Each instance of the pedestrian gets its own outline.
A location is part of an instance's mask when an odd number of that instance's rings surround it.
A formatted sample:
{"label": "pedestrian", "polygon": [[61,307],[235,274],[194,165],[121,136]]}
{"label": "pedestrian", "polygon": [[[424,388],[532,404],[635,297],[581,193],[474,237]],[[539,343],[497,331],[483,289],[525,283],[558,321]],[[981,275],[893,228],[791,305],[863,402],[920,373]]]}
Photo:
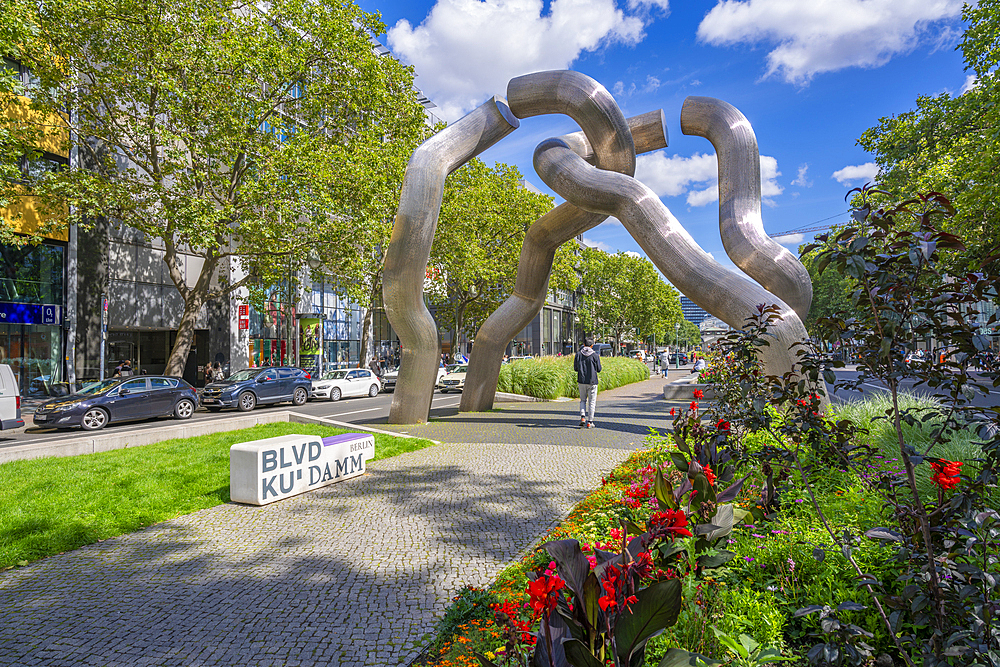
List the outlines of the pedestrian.
{"label": "pedestrian", "polygon": [[601,366],[600,355],[593,350],[594,341],[591,336],[584,339],[584,344],[574,359],[574,369],[577,373],[580,398],[580,428],[594,428],[593,420],[596,407],[596,401],[598,390],[598,373],[602,370]]}
{"label": "pedestrian", "polygon": [[220,361],[215,361],[212,367],[211,381],[216,382],[224,381],[225,377]]}

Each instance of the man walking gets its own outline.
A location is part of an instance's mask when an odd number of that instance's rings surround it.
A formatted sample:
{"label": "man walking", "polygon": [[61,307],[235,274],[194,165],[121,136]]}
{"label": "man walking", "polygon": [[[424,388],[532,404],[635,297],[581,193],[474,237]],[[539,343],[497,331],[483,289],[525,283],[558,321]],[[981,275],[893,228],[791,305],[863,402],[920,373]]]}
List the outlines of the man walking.
{"label": "man walking", "polygon": [[596,401],[598,390],[598,373],[602,370],[599,354],[593,350],[594,341],[592,337],[586,337],[584,345],[577,354],[574,360],[574,370],[577,372],[580,398],[580,410],[581,414],[580,423],[580,428],[594,428],[593,422],[596,405]]}

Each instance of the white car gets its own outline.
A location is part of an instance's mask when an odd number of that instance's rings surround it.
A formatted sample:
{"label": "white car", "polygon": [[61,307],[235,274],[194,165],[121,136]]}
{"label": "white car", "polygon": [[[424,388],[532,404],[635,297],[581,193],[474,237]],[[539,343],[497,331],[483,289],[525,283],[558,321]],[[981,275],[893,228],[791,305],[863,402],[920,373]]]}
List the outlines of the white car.
{"label": "white car", "polygon": [[376,396],[381,390],[381,383],[378,377],[368,369],[342,369],[328,372],[320,379],[314,379],[311,383],[312,390],[311,397],[336,401],[343,397],[360,396]]}
{"label": "white car", "polygon": [[[398,378],[398,369],[383,374],[382,379],[384,389],[387,393],[391,393],[394,391]],[[439,385],[441,380],[448,372],[447,368],[439,367],[437,374],[437,378],[435,387]]]}
{"label": "white car", "polygon": [[453,370],[443,377],[439,379],[437,385],[442,394],[451,391],[463,391],[468,365],[457,365]]}

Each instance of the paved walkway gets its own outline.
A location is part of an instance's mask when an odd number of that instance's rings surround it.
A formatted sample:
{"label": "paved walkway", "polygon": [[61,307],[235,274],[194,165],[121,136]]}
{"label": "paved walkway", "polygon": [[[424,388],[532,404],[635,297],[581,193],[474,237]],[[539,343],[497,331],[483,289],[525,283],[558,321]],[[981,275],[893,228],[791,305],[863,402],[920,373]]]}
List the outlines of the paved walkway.
{"label": "paved walkway", "polygon": [[[641,434],[670,407],[650,395],[656,384],[644,383],[606,394],[599,403],[600,427],[586,432],[563,424],[576,411],[576,403],[519,404],[495,414],[504,427],[456,419],[457,432],[528,434],[553,443],[448,443],[370,464],[367,475],[261,508],[227,504],[0,574],[0,665],[196,666],[404,665],[416,656],[457,590],[464,584],[486,585],[588,492],[641,441]],[[446,422],[419,428],[444,430]]]}
{"label": "paved walkway", "polygon": [[[592,447],[639,448],[651,428],[663,433],[671,428],[673,417],[668,416],[671,407],[689,403],[691,399],[670,403],[663,399],[663,386],[669,380],[659,377],[599,394],[594,429],[579,429],[579,400],[538,403],[496,403],[493,411],[480,413],[459,413],[456,407],[427,424],[402,426],[386,424],[384,418],[357,422],[443,442],[538,443]],[[672,370],[669,381],[688,375],[689,371],[682,369],[675,374]]]}

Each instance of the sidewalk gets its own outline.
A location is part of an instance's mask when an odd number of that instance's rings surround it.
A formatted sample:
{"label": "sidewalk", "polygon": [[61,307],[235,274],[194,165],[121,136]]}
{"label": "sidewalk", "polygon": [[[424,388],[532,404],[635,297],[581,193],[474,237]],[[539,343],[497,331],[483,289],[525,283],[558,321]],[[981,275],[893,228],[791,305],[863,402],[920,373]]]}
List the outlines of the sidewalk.
{"label": "sidewalk", "polygon": [[[421,425],[402,425],[386,424],[384,418],[357,422],[389,430],[444,442],[485,443],[524,443],[635,449],[640,448],[651,427],[661,432],[670,429],[673,418],[669,416],[669,408],[680,404],[665,402],[662,389],[668,379],[657,377],[650,380],[599,393],[593,429],[579,429],[579,399],[554,401],[541,403],[496,403],[492,411],[479,413],[459,413],[456,407],[442,417]],[[670,380],[690,373],[682,368],[676,375],[671,371]]]}
{"label": "sidewalk", "polygon": [[[367,475],[261,508],[229,504],[185,516],[130,534],[0,573],[0,664],[59,666],[207,666],[404,665],[414,658],[462,584],[484,586],[559,520],[640,442],[649,425],[662,425],[670,405],[662,399],[662,378],[601,394],[598,406],[598,428],[582,431],[572,426],[579,407],[577,402],[508,404],[498,413],[448,419],[421,427],[459,435],[497,436],[500,442],[447,443],[370,464]],[[530,436],[530,442],[513,442],[515,435]]]}

